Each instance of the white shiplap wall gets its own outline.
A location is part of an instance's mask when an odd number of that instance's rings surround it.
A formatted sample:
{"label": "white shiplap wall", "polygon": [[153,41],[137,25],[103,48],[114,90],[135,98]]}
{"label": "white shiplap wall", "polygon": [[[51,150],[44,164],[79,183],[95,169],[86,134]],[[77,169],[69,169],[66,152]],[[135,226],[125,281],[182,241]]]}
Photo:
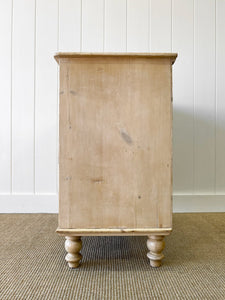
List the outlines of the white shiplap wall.
{"label": "white shiplap wall", "polygon": [[58,67],[52,56],[58,51],[111,52],[178,52],[179,56],[174,66],[174,160],[174,211],[225,211],[225,0],[47,0],[0,0],[0,55],[1,59],[0,76],[1,91],[0,104],[0,212],[57,212],[57,157]]}

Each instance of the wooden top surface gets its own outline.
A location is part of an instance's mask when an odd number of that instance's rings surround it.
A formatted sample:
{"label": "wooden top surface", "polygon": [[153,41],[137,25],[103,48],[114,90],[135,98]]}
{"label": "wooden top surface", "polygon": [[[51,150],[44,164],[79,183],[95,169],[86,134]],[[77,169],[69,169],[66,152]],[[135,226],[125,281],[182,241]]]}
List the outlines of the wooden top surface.
{"label": "wooden top surface", "polygon": [[152,58],[171,58],[172,65],[174,63],[178,54],[176,53],[90,53],[72,52],[57,52],[54,57],[58,63],[60,58],[74,58],[85,57],[83,58],[91,57],[95,58],[96,57],[133,57]]}

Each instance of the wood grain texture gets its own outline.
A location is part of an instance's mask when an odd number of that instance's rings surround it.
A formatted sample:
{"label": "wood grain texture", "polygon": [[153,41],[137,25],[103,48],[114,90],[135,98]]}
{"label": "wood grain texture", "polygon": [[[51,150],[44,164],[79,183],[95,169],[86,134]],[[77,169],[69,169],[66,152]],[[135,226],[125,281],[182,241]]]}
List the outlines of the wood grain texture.
{"label": "wood grain texture", "polygon": [[69,58],[75,58],[102,57],[106,56],[109,57],[119,57],[117,56],[126,57],[133,57],[152,58],[170,58],[172,65],[175,61],[177,56],[177,53],[153,53],[145,52],[141,53],[123,52],[112,53],[110,52],[101,52],[97,53],[89,52],[57,52],[54,57],[58,63],[64,59],[64,58],[68,59]]}
{"label": "wood grain texture", "polygon": [[171,151],[172,147],[171,134],[172,116],[171,93],[171,67],[175,54],[162,56],[108,55],[93,55],[59,54],[55,57],[60,63],[60,125],[59,129],[60,147],[59,154],[60,178],[59,229],[82,228],[90,229],[107,228],[111,229],[160,228],[171,228],[172,224],[171,220],[172,208],[171,197],[172,193],[171,176]]}
{"label": "wood grain texture", "polygon": [[68,252],[65,258],[65,259],[67,262],[69,267],[72,268],[77,268],[79,265],[81,258],[82,260],[82,255],[79,253],[82,247],[82,241],[80,237],[66,236],[65,246],[65,250]]}
{"label": "wood grain texture", "polygon": [[162,253],[163,250],[165,246],[164,237],[165,236],[158,236],[152,235],[148,237],[147,244],[148,249],[150,250],[148,254],[147,252],[147,256],[150,260],[150,265],[153,267],[159,267],[161,266],[161,262],[164,257],[164,256]]}
{"label": "wood grain texture", "polygon": [[81,236],[79,235],[86,236],[106,236],[104,235],[111,236],[145,236],[149,234],[156,236],[160,235],[161,236],[169,235],[171,233],[172,229],[173,228],[120,228],[92,228],[94,229],[88,228],[64,229],[58,228],[57,228],[56,232],[60,235],[65,236]]}

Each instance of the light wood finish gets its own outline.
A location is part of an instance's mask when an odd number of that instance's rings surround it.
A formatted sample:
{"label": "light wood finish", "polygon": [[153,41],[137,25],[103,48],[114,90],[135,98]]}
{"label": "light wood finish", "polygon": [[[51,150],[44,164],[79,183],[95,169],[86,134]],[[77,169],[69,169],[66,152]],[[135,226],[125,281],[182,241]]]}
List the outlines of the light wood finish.
{"label": "light wood finish", "polygon": [[79,235],[86,236],[97,236],[112,235],[117,236],[121,235],[132,236],[132,235],[139,236],[145,236],[146,234],[163,235],[168,235],[172,232],[172,228],[166,228],[160,229],[162,228],[137,228],[133,229],[125,228],[114,228],[116,229],[108,228],[99,228],[93,229],[89,228],[85,229],[78,228],[74,229],[63,229],[57,228],[56,232],[61,235],[66,235],[75,236]]}
{"label": "light wood finish", "polygon": [[171,231],[172,225],[172,106],[172,66],[177,54],[133,54],[129,53],[105,54],[58,53],[55,57],[60,66],[59,145],[59,225],[57,232],[66,236],[87,235],[166,235]]}
{"label": "light wood finish", "polygon": [[165,236],[162,236],[150,235],[147,241],[147,246],[150,251],[147,255],[147,256],[150,260],[150,265],[153,267],[160,267],[161,265],[161,261],[164,257],[164,254],[163,256],[162,252],[165,246],[164,237]]}
{"label": "light wood finish", "polygon": [[135,58],[133,57],[152,58],[170,58],[173,65],[177,57],[177,53],[131,53],[127,52],[121,53],[110,53],[112,52],[105,53],[107,52],[101,53],[87,53],[81,52],[83,53],[65,52],[58,52],[60,53],[56,53],[54,57],[59,64],[63,59],[64,58],[68,59],[75,58],[84,58],[89,57],[87,58],[93,57],[91,58],[100,57],[130,57]]}
{"label": "light wood finish", "polygon": [[82,247],[82,241],[80,236],[66,236],[65,247],[65,248],[68,253],[65,258],[70,268],[77,268],[79,265],[80,260],[82,259],[82,255],[79,253]]}

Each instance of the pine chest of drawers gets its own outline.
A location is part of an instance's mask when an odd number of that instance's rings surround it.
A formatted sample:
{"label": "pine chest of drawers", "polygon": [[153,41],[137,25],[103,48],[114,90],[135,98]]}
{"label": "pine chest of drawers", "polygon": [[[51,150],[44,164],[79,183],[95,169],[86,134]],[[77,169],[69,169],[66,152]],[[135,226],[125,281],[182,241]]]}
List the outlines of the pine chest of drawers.
{"label": "pine chest of drawers", "polygon": [[59,136],[59,215],[57,232],[66,237],[65,247],[68,253],[66,259],[70,268],[77,268],[81,259],[82,236],[101,235],[147,235],[148,255],[151,266],[156,267],[160,266],[163,256],[162,252],[164,245],[163,237],[171,232],[172,228],[172,65],[176,58],[177,54],[136,54],[132,53],[112,54],[59,53],[54,56],[59,64],[60,72]]}

